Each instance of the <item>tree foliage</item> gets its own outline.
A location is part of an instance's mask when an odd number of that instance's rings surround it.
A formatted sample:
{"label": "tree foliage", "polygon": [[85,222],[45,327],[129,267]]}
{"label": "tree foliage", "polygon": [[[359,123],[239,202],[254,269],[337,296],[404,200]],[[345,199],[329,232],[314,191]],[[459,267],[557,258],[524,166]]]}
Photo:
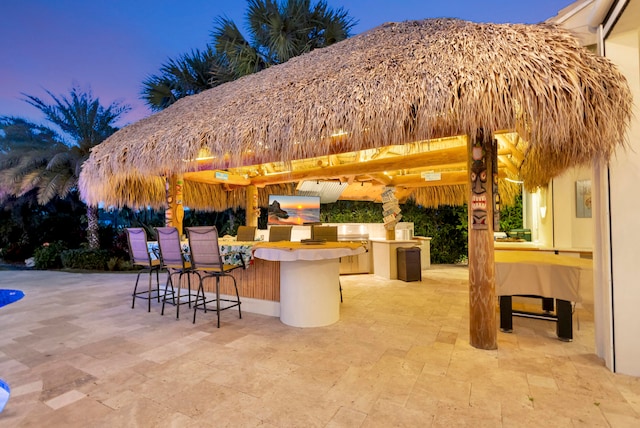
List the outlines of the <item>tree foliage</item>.
{"label": "tree foliage", "polygon": [[101,104],[99,98],[94,98],[90,89],[83,90],[74,85],[70,91],[69,95],[55,95],[46,89],[46,92],[54,102],[50,103],[45,102],[41,98],[23,93],[26,102],[35,107],[43,113],[47,121],[57,126],[73,140],[73,146],[77,146],[81,155],[88,156],[90,148],[103,141],[118,129],[113,125],[123,114],[129,111],[130,107],[115,101],[106,107]]}
{"label": "tree foliage", "polygon": [[143,82],[143,89],[140,96],[150,108],[155,111],[162,110],[181,98],[198,93],[217,85],[232,80],[232,75],[222,57],[214,53],[212,48],[208,47],[204,50],[195,49],[174,59],[169,59],[167,63],[162,65],[158,74],[148,76]]}
{"label": "tree foliage", "polygon": [[[116,101],[106,107],[101,104],[99,98],[94,98],[90,90],[82,90],[74,86],[68,95],[54,95],[50,91],[46,91],[53,102],[47,102],[36,96],[25,94],[25,101],[41,111],[49,123],[59,128],[72,141],[66,144],[60,135],[51,129],[19,118],[7,117],[0,118],[0,195],[6,197],[12,195],[19,197],[36,189],[38,204],[45,205],[57,197],[65,198],[76,189],[82,165],[89,155],[91,148],[100,143],[117,130],[114,123],[131,108]],[[97,223],[95,219],[98,208],[89,206],[87,209],[88,235],[90,246],[96,249],[99,245]]]}
{"label": "tree foliage", "polygon": [[195,49],[174,59],[170,59],[160,67],[159,73],[148,76],[143,82],[141,97],[153,111],[162,110],[182,98],[281,63],[311,50],[331,45],[348,37],[351,30],[356,23],[343,8],[333,9],[323,0],[311,4],[311,0],[249,0],[246,17],[248,37],[244,35],[236,23],[226,17],[219,17],[214,20],[214,27],[211,33],[211,42],[202,50]]}
{"label": "tree foliage", "polygon": [[3,202],[0,211],[0,258],[5,260],[22,262],[27,258],[33,255],[35,249],[48,242],[64,241],[69,248],[79,247],[86,239],[86,206],[79,200],[77,191],[72,192],[65,198],[56,197],[45,205],[39,204],[37,200],[37,192],[34,190],[19,197],[9,196]]}
{"label": "tree foliage", "polygon": [[508,206],[504,205],[501,207],[500,218],[500,230],[506,232],[515,229],[519,229],[523,228],[523,217],[522,192],[516,196],[513,204]]}
{"label": "tree foliage", "polygon": [[381,223],[383,220],[381,205],[365,201],[343,201],[339,200],[331,204],[323,204],[321,207],[321,221],[333,223]]}
{"label": "tree foliage", "polygon": [[431,263],[451,264],[460,262],[467,257],[467,238],[461,227],[460,218],[466,216],[467,211],[466,206],[441,206],[437,208],[425,208],[409,201],[401,206],[403,217],[401,221],[414,222],[414,235],[431,237]]}
{"label": "tree foliage", "polygon": [[[467,246],[466,237],[459,228],[459,217],[462,213],[466,213],[466,207],[455,207],[445,206],[435,209],[420,207],[411,201],[401,205],[402,221],[414,222],[414,235],[431,237],[431,259],[433,263],[456,263],[464,259],[467,254]],[[339,201],[321,206],[321,221],[333,223],[379,223],[383,222],[382,213],[382,208],[379,203],[359,201]]]}
{"label": "tree foliage", "polygon": [[21,196],[34,189],[38,189],[38,200],[45,203],[52,199],[52,191],[56,188],[60,188],[62,197],[66,196],[70,189],[70,184],[60,178],[58,165],[52,168],[49,167],[50,161],[56,159],[63,153],[67,152],[69,148],[53,130],[33,123],[20,118],[8,117],[1,117],[0,123],[0,198],[5,199],[11,195]]}

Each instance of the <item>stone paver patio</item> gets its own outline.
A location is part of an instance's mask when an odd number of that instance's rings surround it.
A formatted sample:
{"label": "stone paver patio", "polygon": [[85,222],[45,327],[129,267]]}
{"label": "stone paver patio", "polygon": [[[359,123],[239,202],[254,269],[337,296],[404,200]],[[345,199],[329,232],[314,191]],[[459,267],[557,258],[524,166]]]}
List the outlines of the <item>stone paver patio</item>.
{"label": "stone paver patio", "polygon": [[469,346],[467,268],[436,265],[424,271],[422,282],[387,281],[370,275],[342,276],[344,297],[340,321],[332,326],[309,329],[292,328],[271,317],[244,312],[241,320],[233,310],[222,313],[221,329],[215,328],[215,313],[199,314],[195,326],[187,309],[178,321],[172,307],[164,317],[155,301],[150,314],[141,300],[132,311],[130,298],[135,274],[88,274],[41,271],[0,271],[0,288],[20,289],[26,294],[22,300],[0,308],[0,375],[11,387],[11,396],[0,418],[1,427],[254,427],[453,427],[457,426],[518,427],[640,427],[640,379],[611,373],[594,353],[593,299],[585,289],[585,301],[574,315],[574,342],[566,343],[555,339],[555,323],[514,317],[514,334],[498,333],[498,351],[482,351]]}

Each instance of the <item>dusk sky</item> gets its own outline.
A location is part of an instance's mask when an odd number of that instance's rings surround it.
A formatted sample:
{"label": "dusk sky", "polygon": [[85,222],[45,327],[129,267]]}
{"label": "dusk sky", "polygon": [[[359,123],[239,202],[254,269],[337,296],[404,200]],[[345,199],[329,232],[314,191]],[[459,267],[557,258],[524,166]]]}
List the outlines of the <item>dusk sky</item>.
{"label": "dusk sky", "polygon": [[[141,84],[147,76],[157,73],[163,63],[195,48],[203,49],[209,41],[214,19],[219,16],[225,16],[233,20],[248,38],[245,28],[246,1],[242,0],[109,0],[1,0],[0,12],[0,116],[19,116],[38,123],[44,123],[42,114],[24,101],[21,93],[37,96],[49,102],[45,89],[57,95],[68,94],[73,84],[92,91],[105,107],[115,100],[130,105],[132,109],[118,125],[123,126],[152,114],[140,99]],[[353,32],[357,34],[386,22],[441,17],[453,17],[477,22],[516,23],[537,23],[553,16],[573,0],[453,0],[434,2],[426,0],[327,0],[332,8],[344,7],[358,23]]]}

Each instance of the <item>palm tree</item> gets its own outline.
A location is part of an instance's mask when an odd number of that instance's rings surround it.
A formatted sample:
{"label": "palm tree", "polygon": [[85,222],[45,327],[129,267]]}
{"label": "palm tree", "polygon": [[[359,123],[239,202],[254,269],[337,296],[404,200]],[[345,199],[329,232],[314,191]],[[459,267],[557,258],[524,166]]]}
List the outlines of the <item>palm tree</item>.
{"label": "palm tree", "polygon": [[[39,177],[51,174],[47,169],[48,162],[57,154],[69,149],[55,132],[49,128],[15,117],[1,117],[0,122],[0,128],[2,132],[0,136],[0,201],[11,195],[21,196],[35,188],[41,179]],[[38,188],[38,199],[43,200],[48,199],[45,195],[47,188]]]}
{"label": "palm tree", "polygon": [[348,16],[348,12],[341,8],[331,9],[324,0],[320,0],[312,6],[311,0],[285,0],[280,3],[276,0],[248,0],[247,20],[249,39],[245,38],[240,30],[233,21],[223,17],[217,17],[211,34],[212,42],[204,51],[195,50],[163,65],[158,75],[151,75],[143,82],[142,99],[154,110],[164,109],[180,98],[197,93],[218,85],[287,61],[291,58],[312,50],[330,45],[348,37],[352,28],[357,22]]}
{"label": "palm tree", "polygon": [[217,52],[225,54],[234,68],[240,76],[256,72],[268,67],[285,62],[294,57],[317,48],[325,47],[347,38],[356,21],[348,16],[348,12],[341,8],[335,10],[330,8],[324,0],[320,0],[312,6],[310,0],[287,0],[280,4],[273,0],[249,0],[247,16],[248,28],[252,42],[245,39],[233,21],[225,18],[218,18],[212,35]]}
{"label": "palm tree", "polygon": [[[82,164],[88,157],[91,148],[100,143],[117,130],[113,125],[123,114],[130,110],[129,106],[115,102],[107,107],[102,106],[98,98],[94,99],[90,90],[84,91],[74,87],[68,96],[63,95],[57,96],[46,90],[54,102],[50,104],[35,96],[24,94],[25,101],[37,108],[44,114],[47,121],[58,127],[74,141],[70,144],[64,144],[54,132],[19,119],[5,118],[3,123],[30,128],[31,132],[40,131],[46,138],[34,145],[25,144],[10,156],[3,157],[5,162],[15,162],[11,164],[0,165],[3,187],[16,195],[22,195],[34,189],[38,189],[38,202],[43,205],[57,196],[64,198],[71,191],[77,188],[78,180]],[[87,206],[87,233],[90,248],[99,248],[98,229],[98,208],[94,206]],[[12,188],[6,183],[14,183]],[[4,127],[6,133],[8,128]]]}
{"label": "palm tree", "polygon": [[186,96],[201,92],[213,86],[223,83],[232,79],[232,74],[228,72],[224,59],[209,47],[202,51],[196,49],[175,59],[171,59],[161,67],[159,75],[151,75],[144,80],[141,97],[152,110],[156,111],[164,109],[179,99]]}

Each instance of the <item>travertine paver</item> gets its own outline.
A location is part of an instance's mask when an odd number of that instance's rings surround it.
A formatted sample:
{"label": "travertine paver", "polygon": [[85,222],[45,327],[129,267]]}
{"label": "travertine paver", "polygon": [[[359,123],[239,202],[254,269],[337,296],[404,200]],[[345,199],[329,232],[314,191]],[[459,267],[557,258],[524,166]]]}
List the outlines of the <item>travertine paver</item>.
{"label": "travertine paver", "polygon": [[0,309],[0,376],[10,384],[13,393],[0,417],[0,426],[58,426],[63,427],[164,426],[194,427],[247,426],[286,427],[491,426],[581,426],[640,427],[640,379],[610,373],[594,354],[592,298],[586,289],[584,303],[577,309],[580,325],[574,324],[574,342],[568,343],[557,341],[553,322],[514,318],[514,334],[498,333],[498,350],[482,351],[469,346],[468,275],[465,267],[435,265],[423,272],[422,282],[387,281],[370,275],[342,276],[343,298],[340,321],[332,326],[310,329],[292,328],[271,317],[244,312],[241,320],[236,313],[223,313],[221,329],[215,328],[215,314],[199,314],[196,325],[187,317],[160,316],[160,306],[155,301],[149,314],[144,305],[129,308],[134,274],[88,274],[34,271],[0,271],[0,288],[23,289],[25,298]]}

